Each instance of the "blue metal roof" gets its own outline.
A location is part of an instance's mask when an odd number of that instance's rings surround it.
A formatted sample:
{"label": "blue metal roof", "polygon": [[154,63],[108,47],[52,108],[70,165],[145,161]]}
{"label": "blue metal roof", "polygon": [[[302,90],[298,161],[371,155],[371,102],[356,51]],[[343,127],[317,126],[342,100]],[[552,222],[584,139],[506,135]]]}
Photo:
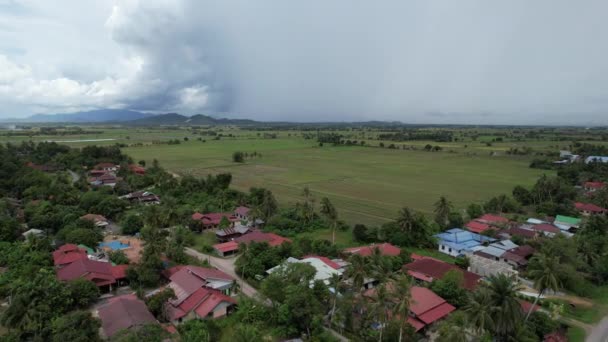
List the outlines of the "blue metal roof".
{"label": "blue metal roof", "polygon": [[478,234],[458,228],[454,228],[434,236],[438,239],[439,244],[444,245],[457,250],[469,250],[474,247],[478,246],[487,241],[494,241],[494,239]]}

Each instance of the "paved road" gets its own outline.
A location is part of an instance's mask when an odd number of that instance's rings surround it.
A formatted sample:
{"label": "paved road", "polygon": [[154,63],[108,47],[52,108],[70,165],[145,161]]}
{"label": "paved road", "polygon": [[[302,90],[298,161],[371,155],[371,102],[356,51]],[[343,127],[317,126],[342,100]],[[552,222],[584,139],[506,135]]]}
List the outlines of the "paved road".
{"label": "paved road", "polygon": [[[199,252],[191,248],[186,248],[185,253],[200,260],[204,260],[208,261],[210,265],[222,271],[235,278],[240,287],[242,293],[247,296],[256,298],[260,300],[264,298],[259,294],[257,290],[247,283],[235,273],[235,264],[236,258],[222,258],[216,257]],[[348,342],[351,341],[334,330],[326,327],[323,328],[338,339],[343,342]],[[264,302],[268,305],[272,304],[267,298]]]}
{"label": "paved road", "polygon": [[605,316],[599,323],[592,327],[590,331],[587,329],[587,337],[586,342],[608,342],[608,316]]}

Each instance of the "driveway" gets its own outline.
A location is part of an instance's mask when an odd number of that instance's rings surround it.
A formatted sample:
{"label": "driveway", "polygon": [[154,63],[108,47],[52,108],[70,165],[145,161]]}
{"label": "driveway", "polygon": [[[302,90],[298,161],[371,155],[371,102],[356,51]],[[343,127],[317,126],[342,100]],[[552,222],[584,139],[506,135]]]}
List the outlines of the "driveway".
{"label": "driveway", "polygon": [[254,297],[261,298],[257,290],[250,285],[244,281],[236,274],[235,267],[236,257],[226,259],[212,256],[197,251],[191,248],[186,248],[185,253],[196,258],[203,261],[208,261],[210,265],[220,270],[236,279],[237,283],[240,287],[241,292],[245,295],[249,297]]}
{"label": "driveway", "polygon": [[587,329],[587,337],[586,342],[608,342],[608,316],[606,316],[597,324],[591,328],[590,333]]}

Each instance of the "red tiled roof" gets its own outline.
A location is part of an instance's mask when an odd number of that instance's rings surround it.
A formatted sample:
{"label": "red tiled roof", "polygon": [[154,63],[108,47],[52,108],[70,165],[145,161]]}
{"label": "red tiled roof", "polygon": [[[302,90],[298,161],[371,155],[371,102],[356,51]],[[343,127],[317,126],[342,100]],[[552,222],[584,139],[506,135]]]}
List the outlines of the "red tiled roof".
{"label": "red tiled roof", "polygon": [[231,304],[236,304],[236,301],[232,298],[214,290],[208,297],[204,299],[202,303],[194,310],[197,315],[201,318],[207,317],[217,306],[223,302],[227,302]]}
{"label": "red tiled roof", "polygon": [[86,259],[79,259],[56,271],[58,279],[64,281],[68,281],[83,278],[93,281],[98,286],[103,286],[115,283],[116,281],[115,277],[113,276],[111,263],[98,261]]}
{"label": "red tiled roof", "polygon": [[250,210],[250,208],[244,206],[240,206],[235,209],[235,214],[236,214],[247,217]]}
{"label": "red tiled roof", "polygon": [[424,275],[426,279],[422,278],[416,278],[425,281],[429,278],[434,279],[441,279],[448,271],[455,270],[463,274],[464,282],[464,286],[466,289],[473,290],[478,284],[478,282],[481,277],[473,273],[463,270],[456,266],[448,263],[436,260],[436,259],[426,258],[414,261],[404,266],[408,271],[413,271],[410,275],[414,276],[414,274],[420,274]]}
{"label": "red tiled roof", "polygon": [[588,203],[575,202],[575,208],[580,211],[588,211],[594,213],[602,213],[607,211],[607,209],[598,206],[594,204]]}
{"label": "red tiled roof", "polygon": [[97,169],[106,168],[110,168],[117,167],[117,165],[113,163],[103,162],[101,163],[99,163],[93,167]]}
{"label": "red tiled roof", "polygon": [[509,219],[506,218],[498,215],[489,214],[485,214],[480,217],[475,220],[477,220],[482,222],[493,223],[508,223]]}
{"label": "red tiled roof", "polygon": [[200,213],[197,212],[195,213],[190,217],[194,220],[201,220],[204,215]]}
{"label": "red tiled roof", "polygon": [[534,230],[541,231],[551,233],[557,233],[561,232],[561,230],[553,225],[549,224],[537,224],[539,225],[535,225],[532,227]]}
{"label": "red tiled roof", "polygon": [[[203,225],[217,225],[221,222],[223,217],[225,217],[231,222],[235,222],[239,220],[239,219],[235,217],[232,213],[207,213],[209,214],[204,214],[200,216],[200,220],[201,220]],[[193,214],[193,218],[194,220],[194,216]]]}
{"label": "red tiled roof", "polygon": [[135,173],[138,174],[145,174],[146,169],[138,165],[134,164],[130,164],[129,167],[130,171]]}
{"label": "red tiled roof", "polygon": [[413,327],[415,332],[417,332],[424,328],[426,326],[424,323],[417,319],[413,317],[409,317],[408,316],[407,321]]}
{"label": "red tiled roof", "polygon": [[238,243],[234,241],[228,241],[230,242],[221,243],[213,245],[213,248],[223,253],[229,252],[233,251],[238,250]]}
{"label": "red tiled roof", "polygon": [[387,256],[397,256],[402,252],[399,248],[389,243],[384,243],[382,244],[375,244],[367,246],[355,247],[344,249],[343,252],[349,254],[358,254],[362,256],[368,256],[372,255],[375,248],[378,248],[381,254]]}
{"label": "red tiled roof", "polygon": [[73,244],[65,244],[55,251],[53,253],[54,266],[59,266],[69,264],[77,260],[83,259],[87,259],[87,255],[86,250],[79,247]]}
{"label": "red tiled roof", "polygon": [[410,310],[418,319],[427,324],[430,324],[444,317],[456,309],[448,303],[444,299],[437,295],[432,291],[426,288],[417,286],[413,286],[411,289],[411,299]]}
{"label": "red tiled roof", "polygon": [[291,243],[292,241],[289,239],[273,233],[267,233],[259,231],[253,231],[234,240],[237,243],[245,243],[247,244],[251,242],[266,242],[272,247],[278,246],[285,242]]}
{"label": "red tiled roof", "polygon": [[115,265],[117,266],[112,266],[111,271],[112,274],[115,279],[122,279],[126,278],[126,270],[127,270],[129,266],[127,265]]}
{"label": "red tiled roof", "polygon": [[535,253],[535,249],[532,247],[528,245],[523,245],[517,247],[510,250],[508,251],[511,253],[519,256],[526,257],[533,255]]}
{"label": "red tiled roof", "polygon": [[163,276],[164,276],[168,279],[170,279],[172,275],[176,273],[182,269],[186,265],[176,265],[161,272]]}
{"label": "red tiled roof", "polygon": [[470,231],[478,234],[488,230],[492,228],[487,224],[474,220],[465,224],[465,228],[466,228]]}
{"label": "red tiled roof", "polygon": [[530,229],[526,229],[518,227],[513,227],[509,229],[508,228],[507,233],[511,235],[521,236],[527,238],[534,238],[536,235],[536,231]]}
{"label": "red tiled roof", "polygon": [[587,182],[584,184],[584,188],[593,189],[600,189],[604,187],[605,185],[605,183],[603,182]]}
{"label": "red tiled roof", "polygon": [[321,261],[330,267],[337,270],[341,268],[338,264],[326,257],[322,256],[310,255],[306,255],[308,256],[305,256],[301,259],[315,258]]}
{"label": "red tiled roof", "polygon": [[137,326],[156,322],[154,316],[149,312],[145,303],[137,298],[134,294],[129,294],[115,297],[108,300],[108,304],[104,305],[98,310],[99,316],[102,322],[102,328],[106,336],[111,337],[117,332],[123,329],[128,329]]}

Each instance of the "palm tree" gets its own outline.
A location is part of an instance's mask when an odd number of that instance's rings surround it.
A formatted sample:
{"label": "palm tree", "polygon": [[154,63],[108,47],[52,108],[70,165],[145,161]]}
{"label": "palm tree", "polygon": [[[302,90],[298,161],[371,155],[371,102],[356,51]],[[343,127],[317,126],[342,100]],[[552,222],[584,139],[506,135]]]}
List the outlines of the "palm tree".
{"label": "palm tree", "polygon": [[338,290],[340,283],[341,279],[339,273],[338,275],[337,273],[332,275],[329,281],[330,288],[333,288],[332,308],[330,314],[329,325],[331,328],[336,309],[338,296],[339,294]]}
{"label": "palm tree", "polygon": [[439,324],[438,335],[436,341],[441,342],[465,342],[469,341],[466,330],[466,327],[468,324],[466,317],[462,312],[457,311],[453,313],[445,320]]}
{"label": "palm tree", "polygon": [[394,290],[392,294],[397,301],[394,307],[394,311],[393,315],[400,318],[399,319],[400,328],[399,333],[399,342],[403,341],[402,340],[403,334],[403,330],[407,321],[410,309],[411,297],[411,291],[412,283],[411,279],[406,275],[398,275],[394,282]]}
{"label": "palm tree", "polygon": [[558,276],[558,268],[560,267],[559,258],[556,256],[552,257],[544,254],[539,254],[533,257],[528,267],[528,274],[534,281],[534,288],[539,291],[539,292],[535,299],[526,316],[525,321],[527,321],[542,294],[547,290],[557,291],[561,286]]}
{"label": "palm tree", "polygon": [[321,207],[320,211],[326,218],[329,222],[331,226],[332,230],[332,244],[335,244],[335,234],[337,223],[338,215],[336,209],[327,197],[323,197],[321,201]]}
{"label": "palm tree", "polygon": [[499,336],[504,338],[516,330],[522,319],[522,312],[520,303],[517,298],[517,293],[523,288],[515,279],[504,274],[500,274],[489,277],[486,287],[489,292],[490,299],[493,309],[493,328],[495,335]]}
{"label": "palm tree", "polygon": [[403,207],[400,211],[396,220],[397,225],[400,229],[401,231],[406,232],[411,232],[413,228],[413,226],[415,222],[415,216],[413,212],[407,207]]}
{"label": "palm tree", "polygon": [[493,309],[489,292],[486,288],[481,288],[471,294],[467,305],[462,310],[467,314],[469,322],[480,336],[484,334],[484,332],[493,330],[493,318],[492,320]]}
{"label": "palm tree", "polygon": [[381,284],[375,288],[375,293],[373,297],[372,311],[377,317],[380,328],[379,341],[381,342],[383,339],[383,333],[387,320],[388,322],[389,313],[394,305],[392,300],[393,296],[388,293],[387,288],[385,284]]}
{"label": "palm tree", "polygon": [[435,220],[439,225],[443,227],[447,225],[448,221],[449,215],[453,207],[451,202],[447,200],[445,196],[441,196],[437,202],[434,205]]}
{"label": "palm tree", "polygon": [[368,274],[369,270],[368,264],[366,258],[358,254],[353,254],[349,259],[350,264],[348,266],[346,272],[347,276],[351,279],[354,292],[360,292],[362,289],[366,278]]}
{"label": "palm tree", "polygon": [[380,282],[384,282],[392,272],[392,265],[391,260],[383,255],[379,248],[375,247],[376,248],[372,248],[372,253],[367,259],[368,266],[368,270],[371,276],[376,280]]}

